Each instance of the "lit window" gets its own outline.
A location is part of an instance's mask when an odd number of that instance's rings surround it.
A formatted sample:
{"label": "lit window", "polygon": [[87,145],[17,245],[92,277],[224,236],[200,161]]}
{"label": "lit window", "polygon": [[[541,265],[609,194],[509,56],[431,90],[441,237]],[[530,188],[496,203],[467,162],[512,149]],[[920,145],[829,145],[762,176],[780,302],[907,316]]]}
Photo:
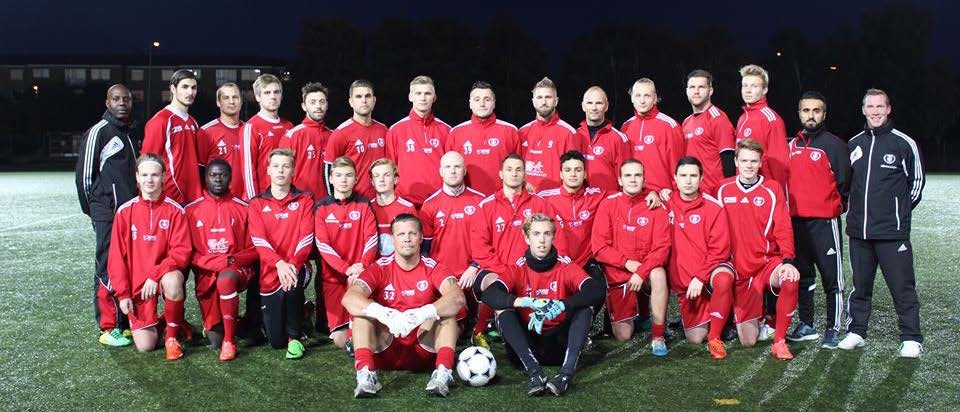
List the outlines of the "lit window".
{"label": "lit window", "polygon": [[174,70],[167,69],[163,69],[161,72],[161,77],[164,81],[168,81],[172,78],[174,71]]}
{"label": "lit window", "polygon": [[241,81],[255,81],[257,77],[258,77],[260,73],[259,69],[241,69]]}
{"label": "lit window", "polygon": [[236,82],[237,78],[237,74],[235,69],[216,69],[216,83],[218,87],[225,83],[232,82]]}
{"label": "lit window", "polygon": [[170,91],[168,90],[163,90],[162,93],[162,101],[167,102],[171,102],[172,100],[172,95]]}
{"label": "lit window", "polygon": [[50,77],[50,69],[48,68],[33,68],[32,71],[32,77],[35,79],[46,79]]}
{"label": "lit window", "polygon": [[131,69],[130,72],[130,80],[133,81],[143,81],[144,77],[144,70],[140,69]]}
{"label": "lit window", "polygon": [[23,69],[10,69],[10,80],[17,81],[23,80],[23,77],[24,73]]}
{"label": "lit window", "polygon": [[85,84],[86,80],[86,68],[67,68],[64,72],[64,79],[66,84],[72,86],[79,86]]}
{"label": "lit window", "polygon": [[106,68],[95,68],[90,70],[90,79],[94,81],[109,81],[111,76],[110,73],[110,69]]}

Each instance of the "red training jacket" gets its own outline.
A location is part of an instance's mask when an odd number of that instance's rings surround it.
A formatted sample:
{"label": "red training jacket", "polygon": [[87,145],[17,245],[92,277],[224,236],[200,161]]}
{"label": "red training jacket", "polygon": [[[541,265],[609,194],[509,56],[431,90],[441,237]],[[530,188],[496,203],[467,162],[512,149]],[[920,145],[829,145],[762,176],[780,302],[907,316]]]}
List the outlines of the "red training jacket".
{"label": "red training jacket", "polygon": [[317,248],[321,257],[324,282],[346,285],[347,279],[345,273],[350,266],[356,263],[362,263],[365,268],[376,261],[378,244],[376,221],[370,203],[364,198],[355,193],[348,198],[339,200],[329,196],[319,201],[316,206],[314,228]]}
{"label": "red training jacket", "polygon": [[198,133],[198,143],[201,163],[207,164],[217,158],[222,158],[230,164],[232,176],[230,186],[230,191],[232,195],[242,199],[244,195],[243,159],[241,147],[240,131],[243,126],[242,122],[234,126],[230,126],[223,123],[218,119],[214,119],[201,127]]}
{"label": "red training jacket", "polygon": [[248,210],[248,229],[253,244],[258,252],[260,260],[260,292],[265,296],[274,293],[281,288],[276,265],[282,259],[299,270],[307,263],[314,240],[313,209],[313,198],[310,193],[292,189],[283,199],[275,199],[269,189],[256,197],[250,202]]}
{"label": "red training jacket", "polygon": [[717,198],[722,203],[730,224],[731,246],[734,265],[739,276],[748,277],[756,276],[761,269],[770,261],[778,262],[795,257],[792,225],[783,189],[776,181],[768,180],[764,176],[760,176],[758,182],[748,189],[744,188],[736,176],[723,180],[719,189]]}
{"label": "red training jacket", "polygon": [[536,119],[521,127],[518,132],[520,137],[525,165],[526,181],[534,186],[537,191],[555,188],[560,186],[560,156],[569,150],[576,150],[583,153],[588,144],[582,137],[578,136],[575,129],[566,122],[560,119],[556,111],[549,120],[544,121]]}
{"label": "red training jacket", "polygon": [[641,161],[644,167],[644,189],[659,191],[664,188],[673,189],[675,185],[673,177],[676,164],[686,151],[682,130],[677,122],[654,106],[651,110],[644,114],[637,113],[622,125],[621,130],[628,138],[632,157]]}
{"label": "red training jacket", "polygon": [[612,193],[619,190],[618,178],[619,174],[619,168],[623,161],[631,157],[627,136],[619,131],[608,121],[598,130],[593,139],[590,138],[589,127],[584,119],[577,130],[578,135],[587,143],[587,148],[583,153],[586,159],[587,184],[599,188],[605,192]]}
{"label": "red training jacket", "polygon": [[654,268],[665,267],[668,261],[671,244],[668,215],[664,208],[648,209],[642,193],[631,197],[621,192],[608,196],[600,205],[593,225],[591,245],[596,260],[603,264],[609,287],[616,287],[626,283],[633,274],[625,269],[625,264],[628,259],[642,263],[635,274],[646,280]]}
{"label": "red training jacket", "polygon": [[[201,275],[216,274],[230,268],[237,270],[253,265],[258,259],[258,255],[247,232],[247,203],[232,195],[217,197],[206,191],[201,197],[186,207],[187,224],[194,251],[190,265],[200,271]],[[234,259],[234,265],[228,265],[228,259],[231,255]]]}
{"label": "red training jacket", "polygon": [[354,191],[368,199],[372,199],[375,195],[368,171],[375,160],[386,157],[385,148],[385,139],[388,129],[385,125],[375,120],[367,127],[351,118],[344,122],[330,135],[324,155],[324,161],[329,164],[333,163],[336,158],[343,156],[347,156],[355,162],[357,183]]}
{"label": "red training jacket", "polygon": [[242,138],[244,185],[245,190],[244,200],[252,199],[269,188],[271,184],[267,171],[270,152],[278,147],[280,140],[289,129],[293,128],[293,123],[281,118],[269,119],[264,117],[259,113],[250,118],[244,125],[242,132]]}
{"label": "red training jacket", "polygon": [[395,249],[392,238],[391,225],[394,218],[402,213],[410,214],[417,216],[418,212],[412,203],[397,195],[392,203],[383,206],[379,205],[375,199],[370,201],[377,224],[377,230],[379,238],[379,255],[383,257],[392,255]]}
{"label": "red training jacket", "polygon": [[332,131],[322,122],[317,122],[305,117],[301,124],[294,127],[288,131],[280,141],[280,147],[289,147],[295,152],[295,168],[292,182],[295,187],[311,192],[315,198],[322,198],[328,195],[324,162],[324,151]]}
{"label": "red training jacket", "polygon": [[736,146],[734,129],[731,122],[725,113],[711,103],[704,112],[689,115],[683,122],[682,127],[686,143],[686,155],[694,157],[700,161],[703,168],[703,177],[700,187],[702,193],[715,194],[719,183],[724,179],[722,163],[720,153],[727,150],[734,151]]}
{"label": "red training jacket", "polygon": [[692,279],[696,278],[704,284],[708,284],[711,273],[719,264],[731,262],[729,223],[722,205],[710,195],[702,194],[692,201],[683,200],[678,194],[674,194],[665,204],[672,218],[672,235],[673,239],[671,251],[669,277],[672,291],[677,294],[685,293]]}
{"label": "red training jacket", "polygon": [[446,139],[451,127],[430,113],[426,118],[418,116],[412,108],[408,116],[391,126],[386,136],[386,156],[397,164],[399,176],[397,193],[418,206],[442,185],[439,171],[441,159]]}
{"label": "red training jacket", "polygon": [[471,241],[470,226],[479,209],[479,204],[486,196],[472,188],[464,186],[461,192],[455,193],[448,192],[446,186],[426,199],[420,211],[420,217],[423,224],[423,234],[424,238],[431,241],[430,254],[436,260],[455,272],[459,277],[473,261],[470,246]]}
{"label": "red training jacket", "polygon": [[577,192],[569,193],[565,188],[561,187],[540,192],[539,195],[551,205],[554,212],[564,221],[564,229],[560,235],[564,236],[568,254],[576,265],[584,267],[589,259],[594,257],[590,244],[590,240],[595,218],[600,204],[606,197],[606,193],[598,187],[582,187]]}
{"label": "red training jacket", "polygon": [[757,141],[763,148],[762,164],[761,173],[785,187],[789,179],[789,154],[786,131],[782,118],[772,109],[768,105],[765,97],[753,104],[743,106],[744,113],[738,118],[736,137],[737,143],[746,138],[751,138]]}
{"label": "red training jacket", "polygon": [[790,160],[790,173],[788,190],[789,202],[791,216],[832,219],[842,214],[842,203],[838,180],[838,173],[834,171],[830,153],[826,151],[832,149],[837,162],[847,163],[839,167],[842,168],[849,164],[848,150],[844,150],[843,142],[829,133],[818,133],[814,137],[822,140],[819,147],[811,144],[811,139],[802,132],[789,142]]}
{"label": "red training jacket", "polygon": [[[479,264],[481,269],[502,273],[524,255],[528,248],[522,230],[523,220],[535,213],[542,213],[557,219],[556,214],[551,206],[541,197],[529,193],[524,189],[510,201],[501,189],[479,202],[480,213],[471,226],[471,251],[473,260]],[[565,238],[559,234],[563,229],[563,221],[556,221],[558,235],[555,237],[555,245],[562,256],[566,250]]]}
{"label": "red training jacket", "polygon": [[181,204],[186,204],[201,196],[202,186],[199,169],[201,163],[198,158],[197,133],[200,128],[195,120],[188,114],[177,110],[172,105],[168,105],[153,116],[145,126],[144,137],[141,153],[153,153],[164,159],[166,170],[163,188],[163,194]]}
{"label": "red training jacket", "polygon": [[465,177],[466,185],[480,191],[485,196],[493,193],[502,187],[498,172],[506,156],[514,153],[522,156],[522,150],[519,133],[516,126],[496,118],[495,114],[491,114],[487,119],[481,119],[473,115],[470,120],[457,125],[451,130],[444,147],[445,151],[455,151],[463,155],[467,172]]}
{"label": "red training jacket", "polygon": [[[541,273],[533,270],[527,265],[525,257],[521,257],[518,261],[509,266],[508,270],[499,273],[496,281],[502,283],[510,293],[520,297],[526,297],[562,300],[579,293],[583,284],[589,277],[581,267],[575,264],[567,256],[558,256],[556,265],[546,272]],[[543,330],[550,330],[560,325],[565,319],[566,312],[552,320],[548,320],[543,323]],[[520,308],[519,313],[521,317],[522,324],[527,324],[533,311],[528,308]]]}

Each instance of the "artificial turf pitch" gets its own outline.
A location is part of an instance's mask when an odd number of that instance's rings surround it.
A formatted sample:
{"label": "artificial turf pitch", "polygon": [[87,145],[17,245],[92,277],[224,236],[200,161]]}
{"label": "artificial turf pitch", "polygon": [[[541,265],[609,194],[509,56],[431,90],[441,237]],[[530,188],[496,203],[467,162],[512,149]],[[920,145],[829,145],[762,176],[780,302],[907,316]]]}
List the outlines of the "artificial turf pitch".
{"label": "artificial turf pitch", "polygon": [[[790,362],[777,361],[769,355],[769,341],[748,349],[729,343],[727,360],[713,361],[704,345],[690,345],[675,337],[668,358],[651,357],[647,333],[624,345],[603,337],[582,356],[575,386],[565,397],[528,398],[525,394],[525,376],[505,361],[501,343],[494,344],[500,365],[497,381],[484,388],[456,385],[448,399],[428,399],[422,391],[430,375],[399,372],[380,372],[383,388],[378,399],[353,400],[352,393],[355,383],[352,359],[329,344],[308,343],[306,356],[297,362],[283,359],[284,352],[241,344],[235,362],[220,363],[216,354],[202,344],[186,347],[186,356],[178,362],[165,362],[162,349],[148,354],[136,353],[131,347],[116,349],[98,345],[91,301],[94,236],[88,218],[79,212],[72,173],[0,173],[0,260],[4,268],[0,278],[0,410],[418,410],[696,410],[960,410],[960,353],[957,341],[960,324],[960,242],[956,241],[960,219],[960,176],[929,176],[922,204],[914,212],[913,236],[925,351],[921,360],[898,359],[896,355],[899,342],[896,319],[887,289],[878,275],[867,347],[849,352],[823,350],[817,342],[790,344],[796,359]],[[201,324],[192,281],[187,286],[187,319],[195,325]],[[817,322],[822,332],[822,293],[818,290]],[[848,289],[851,284],[849,265],[845,265]]]}

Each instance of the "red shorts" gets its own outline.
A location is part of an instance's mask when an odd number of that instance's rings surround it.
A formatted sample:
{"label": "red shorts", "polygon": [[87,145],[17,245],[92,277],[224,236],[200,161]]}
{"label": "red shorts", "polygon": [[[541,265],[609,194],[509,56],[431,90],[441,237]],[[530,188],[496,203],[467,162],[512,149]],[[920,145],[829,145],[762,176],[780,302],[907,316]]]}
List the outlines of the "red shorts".
{"label": "red shorts", "polygon": [[345,283],[324,281],[322,288],[323,290],[324,302],[329,331],[335,331],[348,325],[351,320],[351,316],[341,302],[348,288]]}
{"label": "red shorts", "polygon": [[639,314],[638,309],[638,294],[628,290],[627,283],[619,286],[609,288],[607,292],[606,303],[606,308],[608,312],[611,323],[615,323],[630,320],[634,318]]}
{"label": "red shorts", "polygon": [[710,322],[709,308],[711,295],[704,286],[699,297],[692,300],[687,299],[686,293],[676,295],[679,303],[679,310],[683,327],[686,331],[706,324]]}
{"label": "red shorts", "polygon": [[749,321],[758,319],[763,316],[763,300],[765,289],[769,289],[770,283],[770,278],[773,272],[782,262],[770,261],[757,273],[737,273],[737,278],[734,287],[734,307],[735,323],[740,324]]}
{"label": "red shorts", "polygon": [[[220,295],[217,289],[217,272],[197,270],[195,278],[196,287],[195,292],[200,308],[204,329],[209,330],[222,321],[222,316],[219,305],[219,299]],[[236,272],[238,276],[237,292],[244,291],[252,275],[252,270],[249,268],[227,268]]]}
{"label": "red shorts", "polygon": [[422,346],[418,340],[418,336],[422,333],[419,329],[402,338],[394,338],[388,346],[381,352],[375,353],[374,358],[375,365],[377,369],[392,370],[425,371],[434,369],[436,359],[436,353],[431,352]]}
{"label": "red shorts", "polygon": [[157,311],[158,301],[160,294],[145,301],[141,300],[139,291],[132,298],[134,308],[132,312],[127,315],[131,325],[131,330],[138,330],[156,326],[159,321]]}

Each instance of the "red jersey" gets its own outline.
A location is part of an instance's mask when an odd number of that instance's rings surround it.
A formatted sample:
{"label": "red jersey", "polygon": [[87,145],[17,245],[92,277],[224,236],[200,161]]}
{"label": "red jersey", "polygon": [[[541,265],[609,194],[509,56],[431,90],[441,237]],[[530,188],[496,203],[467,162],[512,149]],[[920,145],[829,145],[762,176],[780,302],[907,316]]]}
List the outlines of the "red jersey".
{"label": "red jersey", "polygon": [[736,141],[738,142],[746,138],[751,138],[757,141],[764,149],[762,157],[762,168],[761,173],[775,181],[783,188],[787,185],[789,177],[789,152],[787,142],[787,137],[784,122],[776,112],[768,106],[765,96],[757,102],[743,107],[744,112],[738,120],[736,135]]}
{"label": "red jersey", "polygon": [[395,217],[401,214],[410,214],[417,216],[418,212],[412,203],[397,195],[392,203],[382,206],[378,204],[376,200],[371,200],[370,204],[373,210],[377,225],[377,230],[379,238],[379,252],[381,257],[392,255],[395,249],[392,239],[391,223]]}
{"label": "red jersey", "polygon": [[414,204],[419,205],[443,184],[439,173],[440,163],[446,139],[451,127],[431,114],[424,118],[419,116],[411,109],[410,114],[390,127],[386,139],[386,156],[397,164],[400,179],[396,191]]}
{"label": "red jersey", "polygon": [[648,279],[651,270],[658,267],[666,267],[671,245],[668,216],[664,208],[649,210],[643,195],[639,194],[631,197],[622,192],[609,196],[600,204],[592,229],[591,247],[597,261],[602,262],[609,287],[617,287],[627,282],[633,274],[625,269],[626,260],[635,260],[641,263],[636,273],[643,279]]}
{"label": "red jersey", "polygon": [[241,147],[240,131],[243,125],[242,121],[239,125],[230,126],[223,123],[218,119],[214,119],[201,127],[198,133],[198,144],[200,148],[200,162],[206,164],[217,158],[223,158],[231,167],[232,175],[230,187],[231,194],[239,198],[244,198],[243,158]]}
{"label": "red jersey", "polygon": [[184,210],[177,202],[161,194],[160,200],[151,201],[138,196],[119,207],[113,221],[111,241],[107,267],[111,285],[107,286],[114,291],[118,300],[139,298],[143,284],[149,279],[159,282],[162,276],[174,270],[185,270],[191,256],[191,247]]}
{"label": "red jersey", "polygon": [[[480,214],[471,226],[471,251],[473,260],[479,264],[480,268],[502,274],[506,267],[515,263],[528,249],[522,230],[523,220],[535,213],[541,213],[556,218],[556,214],[548,203],[540,197],[522,190],[514,197],[513,201],[509,200],[501,189],[479,202]],[[556,247],[562,254],[566,249],[564,236],[556,236]],[[562,220],[556,224],[558,233],[562,231]]]}
{"label": "red jersey", "polygon": [[[845,180],[843,174],[849,169],[848,150],[841,140],[828,132],[817,132],[811,137],[801,132],[789,142],[790,160],[790,173],[788,191],[791,216],[821,218],[829,219],[840,216],[842,212],[842,205],[840,189],[840,182]],[[834,161],[838,165],[839,171],[834,171]]]}
{"label": "red jersey", "polygon": [[583,267],[594,256],[591,250],[590,241],[594,221],[600,204],[606,197],[605,192],[599,188],[593,187],[583,187],[575,193],[570,193],[562,187],[541,192],[538,194],[551,205],[554,212],[564,221],[564,229],[561,233],[566,239],[567,251],[569,256],[576,265]]}
{"label": "red jersey", "polygon": [[577,134],[575,129],[566,122],[560,119],[556,112],[546,121],[536,119],[521,127],[519,131],[525,164],[526,181],[531,184],[539,191],[560,187],[560,156],[570,150],[576,150],[583,153],[588,143]]}
{"label": "red jersey", "polygon": [[708,283],[712,272],[719,264],[731,262],[729,224],[723,207],[714,197],[704,194],[692,201],[684,201],[678,194],[673,196],[665,204],[672,218],[672,231],[673,239],[670,258],[669,282],[673,292],[678,294],[685,293],[692,279],[696,278],[704,284]]}
{"label": "red jersey", "polygon": [[496,192],[502,185],[498,174],[502,161],[510,154],[521,154],[522,150],[518,130],[514,125],[496,118],[495,114],[491,114],[487,119],[481,119],[473,115],[470,120],[462,123],[451,129],[444,148],[444,152],[455,151],[463,155],[467,172],[465,177],[466,185],[480,191],[485,196]]}
{"label": "red jersey", "polygon": [[589,127],[584,119],[577,131],[579,138],[587,143],[587,147],[583,154],[586,159],[586,169],[587,175],[586,180],[589,185],[599,188],[605,192],[615,192],[619,190],[618,178],[620,164],[631,156],[627,136],[619,131],[608,121],[597,131],[591,140]]}
{"label": "red jersey", "polygon": [[746,190],[736,176],[723,180],[718,191],[718,198],[722,203],[730,224],[731,244],[734,266],[738,274],[745,277],[754,276],[770,261],[777,262],[795,257],[793,232],[788,208],[783,189],[776,181],[766,180],[764,176],[760,176],[758,181]]}
{"label": "red jersey", "polygon": [[416,266],[409,271],[402,268],[396,263],[392,255],[377,260],[376,264],[370,266],[359,276],[358,281],[365,283],[372,292],[370,298],[380,305],[400,311],[417,308],[436,302],[441,296],[440,290],[443,283],[448,279],[456,280],[456,274],[432,259],[422,256]]}
{"label": "red jersey", "polygon": [[[223,197],[217,197],[207,193],[186,207],[187,224],[194,252],[190,262],[192,267],[207,272],[218,273],[228,268],[238,269],[251,266],[258,260],[258,255],[247,232],[247,204],[238,198],[230,195]],[[229,266],[227,262],[229,256],[234,257],[234,264]]]}
{"label": "red jersey", "polygon": [[314,242],[313,201],[311,194],[292,189],[283,199],[275,199],[269,189],[250,201],[248,212],[248,229],[253,244],[256,248],[260,259],[260,287],[261,295],[270,295],[281,288],[275,264],[282,259],[299,270],[307,263]]}
{"label": "red jersey", "polygon": [[731,122],[725,113],[711,103],[704,112],[692,114],[685,119],[682,126],[686,144],[686,155],[694,157],[700,161],[703,168],[703,179],[700,186],[702,193],[715,194],[720,181],[724,179],[723,170],[720,153],[727,150],[734,151],[736,146],[734,129]]}
{"label": "red jersey", "polygon": [[269,188],[271,184],[267,171],[269,163],[269,155],[271,151],[279,147],[280,140],[289,129],[293,128],[293,124],[285,119],[269,119],[258,113],[250,118],[244,125],[242,132],[243,169],[245,194],[244,199],[252,199]]}
{"label": "red jersey", "polygon": [[176,109],[172,105],[168,105],[153,116],[145,125],[144,136],[141,153],[153,153],[164,159],[166,170],[163,188],[163,194],[181,204],[186,204],[201,196],[202,186],[199,168],[201,162],[198,158],[197,133],[200,128],[195,120],[187,114]]}
{"label": "red jersey", "polygon": [[[522,257],[499,274],[497,281],[502,283],[510,293],[520,297],[526,297],[561,300],[565,299],[579,292],[583,284],[589,277],[581,267],[575,264],[567,256],[558,256],[557,261],[554,267],[545,272],[536,272],[527,265],[526,258]],[[565,320],[565,312],[553,320],[546,320],[543,324],[543,329],[547,330],[555,328]],[[518,308],[522,323],[525,326],[529,321],[533,310],[529,308]]]}
{"label": "red jersey", "polygon": [[674,173],[675,167],[679,160],[684,155],[686,150],[681,128],[675,120],[654,107],[645,114],[635,113],[635,116],[628,120],[622,125],[621,130],[628,138],[632,157],[641,161],[644,167],[644,189],[659,191],[665,188],[672,189],[674,185]]}
{"label": "red jersey", "polygon": [[289,147],[295,152],[295,168],[293,178],[293,185],[299,189],[311,192],[315,198],[322,198],[328,195],[324,163],[324,151],[327,145],[328,139],[333,132],[322,123],[305,118],[302,123],[288,130],[280,142],[280,147]]}
{"label": "red jersey", "polygon": [[324,281],[346,284],[346,269],[356,263],[361,263],[365,267],[375,262],[377,255],[377,234],[376,221],[370,204],[365,198],[353,194],[342,201],[329,196],[319,201],[316,206],[314,228],[317,248],[320,253],[323,269]]}
{"label": "red jersey", "polygon": [[423,235],[425,239],[431,240],[430,253],[436,260],[452,270],[459,276],[473,262],[470,247],[470,226],[479,209],[479,203],[486,197],[481,193],[469,187],[464,186],[462,191],[455,193],[448,192],[448,188],[444,187],[425,200],[420,210],[420,217],[423,224]]}
{"label": "red jersey", "polygon": [[336,158],[343,156],[347,156],[353,160],[356,166],[357,185],[353,190],[369,200],[376,196],[368,172],[373,162],[378,159],[386,157],[385,148],[385,138],[388,130],[385,125],[375,120],[367,127],[351,118],[344,122],[330,135],[324,155],[324,161],[329,164],[333,163]]}

